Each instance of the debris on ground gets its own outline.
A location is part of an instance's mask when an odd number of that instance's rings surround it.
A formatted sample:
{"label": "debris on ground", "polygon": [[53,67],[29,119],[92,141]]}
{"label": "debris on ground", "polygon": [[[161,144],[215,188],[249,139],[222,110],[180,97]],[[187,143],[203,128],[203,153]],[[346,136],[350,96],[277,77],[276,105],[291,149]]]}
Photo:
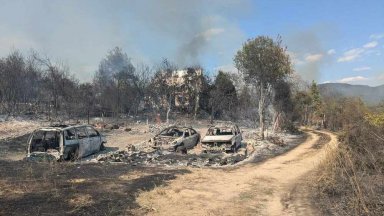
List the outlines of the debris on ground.
{"label": "debris on ground", "polygon": [[[219,151],[215,152],[201,150],[199,145],[185,154],[178,153],[161,148],[154,148],[149,141],[145,141],[129,144],[119,150],[111,152],[104,153],[90,159],[89,161],[105,163],[124,163],[136,166],[181,166],[204,167],[219,167],[231,165],[235,165],[239,163],[256,161],[260,161],[264,158],[283,153],[296,145],[299,142],[295,142],[301,137],[297,135],[291,135],[283,133],[276,133],[267,137],[263,140],[259,139],[258,132],[256,129],[250,129],[243,132],[244,141],[235,153]],[[163,125],[149,125],[149,127],[156,130],[166,126],[164,123]],[[118,130],[114,130],[113,134],[128,133],[123,128]],[[129,133],[144,133],[134,128],[128,132]]]}
{"label": "debris on ground", "polygon": [[[259,130],[252,128],[241,128],[243,139],[241,146],[236,152],[204,152],[200,144],[187,151],[185,155],[162,148],[153,148],[149,142],[150,138],[172,125],[164,123],[156,124],[145,124],[111,123],[98,122],[94,124],[96,128],[100,128],[101,132],[106,135],[108,142],[106,150],[82,160],[88,162],[115,163],[126,163],[131,165],[154,166],[185,166],[204,167],[209,166],[214,167],[218,167],[237,164],[241,162],[254,161],[258,161],[263,158],[283,153],[293,147],[292,141],[301,135],[291,135],[284,133],[278,133],[268,134],[265,140],[261,140],[259,134]],[[32,132],[32,131],[41,126],[42,122],[11,119],[0,123],[0,140],[4,139],[0,146],[0,151],[9,152],[25,148],[23,144],[18,144],[16,138]],[[206,126],[199,126],[199,131],[204,131]],[[29,137],[23,138],[23,141]]]}
{"label": "debris on ground", "polygon": [[60,153],[58,151],[54,152],[53,151],[51,152],[32,152],[30,156],[25,158],[25,160],[29,161],[38,162],[54,162],[58,161],[60,157]]}
{"label": "debris on ground", "polygon": [[281,146],[284,146],[284,140],[281,138],[277,136],[270,136],[266,138],[268,139],[267,140],[274,144]]}
{"label": "debris on ground", "polygon": [[100,155],[95,159],[99,162],[108,162],[112,163],[117,162],[127,163],[131,164],[135,166],[140,165],[155,166],[159,165],[170,166],[186,166],[201,167],[208,166],[215,167],[227,165],[232,165],[237,163],[243,160],[247,157],[246,150],[233,154],[219,153],[215,154],[209,153],[193,154],[189,154],[185,155],[172,153],[172,152],[157,150],[151,152],[137,151],[133,151],[121,150],[119,151],[113,152],[102,155]]}

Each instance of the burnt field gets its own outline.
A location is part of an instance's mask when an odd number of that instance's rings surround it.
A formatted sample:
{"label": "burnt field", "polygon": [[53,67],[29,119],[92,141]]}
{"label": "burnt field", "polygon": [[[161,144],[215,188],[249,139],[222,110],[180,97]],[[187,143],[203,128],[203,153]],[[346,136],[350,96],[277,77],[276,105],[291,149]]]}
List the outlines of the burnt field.
{"label": "burnt field", "polygon": [[0,215],[88,215],[121,215],[142,214],[141,210],[136,202],[136,197],[139,192],[152,190],[156,187],[164,185],[169,180],[176,178],[177,175],[181,175],[190,171],[183,169],[167,169],[144,167],[135,167],[124,164],[86,164],[62,163],[41,163],[21,161],[8,161],[0,160]]}
{"label": "burnt field", "polygon": [[12,138],[8,138],[0,140],[0,156],[2,159],[6,159],[17,160],[22,159],[25,155],[27,151],[27,141],[29,137],[32,134],[28,133],[21,136],[16,137]]}
{"label": "burnt field", "polygon": [[[305,139],[305,135],[299,135],[279,134],[264,141],[258,140],[256,135],[257,131],[251,128],[242,128],[243,134],[242,146],[235,153],[221,152],[206,152],[202,150],[200,144],[193,148],[188,150],[186,154],[150,148],[146,143],[158,132],[143,124],[121,126],[117,129],[101,130],[108,140],[105,150],[98,153],[74,162],[66,161],[62,162],[50,161],[37,162],[24,160],[27,146],[26,142],[30,133],[12,135],[0,140],[1,157],[0,162],[0,215],[45,215],[49,214],[62,215],[141,215],[153,210],[151,206],[143,206],[138,204],[136,200],[138,194],[147,191],[151,191],[159,187],[165,187],[171,180],[194,171],[214,167],[221,169],[237,169],[239,164],[258,162],[285,152],[293,148]],[[196,125],[196,129],[203,137],[207,129],[206,125]]]}

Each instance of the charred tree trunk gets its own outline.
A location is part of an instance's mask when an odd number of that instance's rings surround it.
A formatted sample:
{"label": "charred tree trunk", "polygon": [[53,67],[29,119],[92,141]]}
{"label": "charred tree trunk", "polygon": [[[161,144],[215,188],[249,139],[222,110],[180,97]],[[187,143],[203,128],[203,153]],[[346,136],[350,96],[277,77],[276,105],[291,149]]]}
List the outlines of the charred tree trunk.
{"label": "charred tree trunk", "polygon": [[169,96],[168,105],[168,107],[166,115],[166,122],[168,125],[169,121],[169,113],[171,112],[171,108],[172,102],[171,104],[172,96]]}
{"label": "charred tree trunk", "polygon": [[273,129],[273,133],[274,133],[279,129],[281,124],[280,123],[280,117],[281,113],[280,112],[278,113],[277,114],[274,121]]}
{"label": "charred tree trunk", "polygon": [[265,99],[264,84],[262,81],[260,84],[260,90],[259,107],[259,111],[258,109],[259,114],[259,118],[260,132],[260,136],[263,141],[264,139],[264,113]]}
{"label": "charred tree trunk", "polygon": [[196,120],[197,115],[199,107],[200,95],[201,94],[197,93],[196,98],[194,112],[194,120]]}

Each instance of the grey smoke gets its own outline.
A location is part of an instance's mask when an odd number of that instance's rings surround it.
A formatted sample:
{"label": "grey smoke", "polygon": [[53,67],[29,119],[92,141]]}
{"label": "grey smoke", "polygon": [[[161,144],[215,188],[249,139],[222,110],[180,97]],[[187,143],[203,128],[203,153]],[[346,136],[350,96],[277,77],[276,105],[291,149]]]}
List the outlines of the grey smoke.
{"label": "grey smoke", "polygon": [[[87,0],[81,1],[73,0],[61,1],[38,0],[34,1],[5,1],[0,8],[0,57],[8,54],[11,47],[24,51],[32,48],[39,52],[68,63],[76,76],[85,81],[91,80],[93,73],[97,68],[100,61],[114,46],[120,46],[134,62],[156,63],[164,57],[174,61],[181,66],[186,66],[192,64],[205,64],[214,62],[217,66],[232,63],[233,56],[246,38],[236,22],[251,12],[252,0],[137,0],[127,1],[119,0],[109,1]],[[216,31],[220,28],[224,31]]]}
{"label": "grey smoke", "polygon": [[[323,26],[317,26],[307,29],[302,30],[295,29],[291,29],[292,33],[283,38],[284,41],[287,45],[290,52],[294,53],[296,58],[300,61],[296,66],[297,73],[306,81],[318,80],[321,75],[321,68],[327,64],[332,64],[332,58],[327,55],[327,50],[331,48],[323,46],[322,42],[326,38],[332,37],[334,32],[331,32],[335,29],[329,26],[321,25]],[[313,55],[316,54],[321,54],[322,56],[321,60],[311,62],[305,61],[305,57],[309,55]]]}
{"label": "grey smoke", "polygon": [[[174,59],[179,65],[184,66],[187,64],[196,64],[201,63],[201,58],[204,54],[217,52],[226,49],[230,52],[237,46],[241,45],[241,41],[245,38],[239,31],[234,31],[236,24],[228,21],[225,17],[230,17],[234,20],[246,15],[249,11],[251,2],[248,0],[239,0],[241,1],[229,0],[222,1],[214,0],[199,0],[191,1],[166,0],[162,1],[150,1],[152,4],[143,4],[139,1],[133,6],[138,8],[134,16],[138,18],[141,26],[148,26],[156,36],[156,39],[169,44],[174,54]],[[225,44],[218,45],[217,38],[228,38],[228,36],[222,35],[226,32],[228,34],[236,34],[237,40],[227,40]],[[226,31],[214,31],[218,29],[223,29]]]}

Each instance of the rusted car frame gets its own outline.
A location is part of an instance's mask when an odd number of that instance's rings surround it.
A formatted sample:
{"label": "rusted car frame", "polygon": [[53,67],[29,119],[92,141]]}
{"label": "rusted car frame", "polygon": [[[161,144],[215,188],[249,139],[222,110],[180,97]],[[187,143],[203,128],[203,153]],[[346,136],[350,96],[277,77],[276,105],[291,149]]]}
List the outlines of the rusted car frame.
{"label": "rusted car frame", "polygon": [[184,127],[173,126],[166,128],[159,133],[150,140],[150,145],[154,148],[162,149],[170,151],[174,151],[184,153],[186,153],[187,149],[191,149],[195,147],[199,143],[200,139],[200,135],[197,131],[190,127]]}
{"label": "rusted car frame", "polygon": [[73,126],[61,125],[59,126],[45,127],[34,131],[28,139],[28,145],[27,156],[28,158],[42,155],[48,155],[52,156],[58,160],[75,160],[92,154],[104,149],[106,138],[90,125],[79,125]]}
{"label": "rusted car frame", "polygon": [[209,127],[206,135],[202,140],[202,148],[206,151],[219,151],[232,152],[236,152],[239,147],[241,146],[242,136],[241,132],[238,126],[234,124],[229,124],[231,125],[221,125],[213,126]]}

